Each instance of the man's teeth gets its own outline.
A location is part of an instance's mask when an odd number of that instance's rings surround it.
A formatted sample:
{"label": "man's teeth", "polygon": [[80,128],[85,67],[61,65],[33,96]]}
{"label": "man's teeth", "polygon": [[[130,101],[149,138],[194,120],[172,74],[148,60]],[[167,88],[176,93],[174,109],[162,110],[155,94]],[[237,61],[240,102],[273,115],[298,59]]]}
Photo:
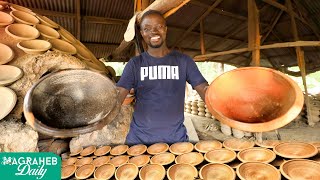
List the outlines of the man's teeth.
{"label": "man's teeth", "polygon": [[155,36],[150,38],[152,39],[150,40],[156,40],[160,39],[160,36]]}

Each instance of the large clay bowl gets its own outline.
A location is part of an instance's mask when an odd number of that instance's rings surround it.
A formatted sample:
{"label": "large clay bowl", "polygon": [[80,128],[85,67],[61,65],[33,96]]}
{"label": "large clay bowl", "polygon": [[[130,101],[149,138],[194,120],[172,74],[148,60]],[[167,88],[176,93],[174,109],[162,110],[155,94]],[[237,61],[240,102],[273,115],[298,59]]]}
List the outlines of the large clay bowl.
{"label": "large clay bowl", "polygon": [[91,62],[89,61],[91,61],[91,57],[92,57],[90,52],[84,47],[78,44],[75,43],[73,44],[77,50],[76,58],[77,56],[78,58],[83,60]]}
{"label": "large clay bowl", "polygon": [[96,146],[92,145],[93,146],[89,146],[83,149],[80,153],[81,156],[86,156],[90,155],[95,152],[96,148]]}
{"label": "large clay bowl", "polygon": [[165,143],[155,143],[148,147],[147,152],[152,155],[154,155],[166,152],[167,150],[168,152],[169,146],[169,145]]}
{"label": "large clay bowl", "polygon": [[19,79],[23,76],[23,71],[19,68],[14,66],[8,65],[0,65],[0,86],[5,86],[9,85],[13,83]]}
{"label": "large clay bowl", "polygon": [[117,155],[121,155],[125,153],[126,153],[129,148],[129,146],[127,145],[118,145],[114,147],[110,150],[110,155],[117,156]]}
{"label": "large clay bowl", "polygon": [[22,11],[18,11],[19,10],[15,11],[11,11],[10,14],[15,20],[16,22],[25,24],[30,25],[34,25],[40,23],[40,21],[33,15],[27,12]]}
{"label": "large clay bowl", "polygon": [[209,151],[206,153],[205,153],[204,157],[207,162],[214,163],[228,163],[234,160],[237,156],[236,152],[232,150],[223,148],[221,149],[216,149]]}
{"label": "large clay bowl", "polygon": [[17,44],[17,47],[24,51],[25,53],[30,54],[42,54],[47,51],[52,47],[51,43],[47,41],[38,39],[34,39],[36,40],[30,40],[22,41]]}
{"label": "large clay bowl", "polygon": [[[0,43],[0,65],[5,64],[12,60],[14,56],[13,50],[8,46],[4,44]],[[1,16],[1,11],[0,14]]]}
{"label": "large clay bowl", "polygon": [[83,157],[85,158],[78,159],[75,163],[76,166],[78,167],[82,166],[86,164],[91,164],[93,160],[93,158],[91,157]]}
{"label": "large clay bowl", "polygon": [[280,143],[282,142],[279,140],[264,140],[261,142],[257,142],[259,141],[254,142],[257,143],[255,144],[261,147],[268,148],[273,148]]}
{"label": "large clay bowl", "polygon": [[278,144],[274,147],[273,151],[278,155],[285,158],[309,158],[314,156],[318,153],[318,149],[313,145],[308,143],[298,142],[286,142]]}
{"label": "large clay bowl", "polygon": [[39,31],[35,28],[31,26],[24,24],[10,24],[12,25],[8,25],[5,29],[5,32],[12,37],[19,40],[30,40],[38,38],[40,35]]}
{"label": "large clay bowl", "polygon": [[153,156],[150,160],[150,163],[153,164],[167,165],[170,164],[175,161],[175,155],[171,153],[166,152],[164,153],[158,154]]}
{"label": "large clay bowl", "polygon": [[75,47],[71,44],[63,40],[57,39],[50,39],[49,41],[52,45],[52,50],[58,51],[64,53],[69,54],[71,55],[76,54],[77,51]]}
{"label": "large clay bowl", "polygon": [[238,176],[241,180],[255,180],[259,179],[268,180],[279,180],[281,179],[281,175],[279,171],[276,168],[269,164],[258,162],[245,162],[247,163],[242,163],[237,167],[236,172]]}
{"label": "large clay bowl", "polygon": [[139,171],[138,167],[135,164],[129,163],[125,164],[124,164],[117,168],[116,172],[115,173],[115,178],[118,180],[134,180],[138,175]]}
{"label": "large clay bowl", "polygon": [[161,180],[165,178],[166,172],[165,168],[161,165],[157,164],[149,164],[141,168],[139,172],[139,176],[140,180]]}
{"label": "large clay bowl", "polygon": [[15,106],[15,105],[17,101],[17,97],[14,91],[9,88],[0,86],[0,97],[1,101],[0,102],[0,120],[1,120],[9,114]]}
{"label": "large clay bowl", "polygon": [[97,148],[94,153],[95,156],[101,156],[105,155],[109,153],[111,149],[111,146],[103,146],[98,148]]}
{"label": "large clay bowl", "polygon": [[233,180],[236,178],[236,174],[234,170],[229,166],[224,164],[214,163],[209,163],[211,164],[207,164],[202,167],[199,172],[199,175],[201,179],[210,180]]}
{"label": "large clay bowl", "polygon": [[75,165],[68,165],[66,166],[61,168],[61,179],[66,179],[72,176],[75,172],[77,168]]}
{"label": "large clay bowl", "polygon": [[137,156],[132,157],[129,159],[129,163],[133,163],[134,164],[138,166],[136,167],[140,167],[144,166],[149,163],[150,159],[150,155],[139,155]]}
{"label": "large clay bowl", "polygon": [[78,160],[79,159],[75,157],[71,157],[67,159],[66,160],[66,165],[74,165]]}
{"label": "large clay bowl", "polygon": [[133,146],[132,146],[127,150],[127,154],[131,156],[135,156],[140,155],[146,152],[147,148],[147,146],[142,144],[138,144]]}
{"label": "large clay bowl", "polygon": [[110,163],[114,165],[116,167],[118,167],[128,162],[129,160],[129,156],[125,155],[119,155],[121,156],[116,156],[112,158],[109,162]]}
{"label": "large clay bowl", "polygon": [[62,28],[61,27],[58,31],[61,36],[61,40],[62,39],[72,44],[73,44],[77,43],[76,39],[71,33],[66,30]]}
{"label": "large clay bowl", "polygon": [[8,14],[4,12],[0,11],[0,27],[4,27],[13,23],[14,21],[13,17]]}
{"label": "large clay bowl", "polygon": [[217,149],[221,149],[222,147],[222,143],[220,141],[214,140],[206,140],[204,141],[200,141],[196,143],[194,147],[195,147],[195,148],[198,152],[205,153],[212,150]]}
{"label": "large clay bowl", "polygon": [[182,154],[178,156],[177,156],[175,160],[176,164],[189,164],[195,166],[201,163],[202,161],[203,163],[204,158],[202,154],[197,152],[189,152],[191,153]]}
{"label": "large clay bowl", "polygon": [[269,163],[273,161],[276,157],[276,154],[271,150],[264,148],[255,147],[251,148],[245,149],[241,151],[237,154],[238,159],[243,162],[260,162]]}
{"label": "large clay bowl", "polygon": [[78,179],[86,179],[91,176],[94,172],[95,168],[93,164],[86,164],[82,166],[77,169],[75,173],[75,177]]}
{"label": "large clay bowl", "polygon": [[234,150],[235,151],[241,151],[241,150],[254,147],[255,143],[253,141],[242,139],[231,138],[229,139],[228,139],[223,142],[223,146],[228,149]]}
{"label": "large clay bowl", "polygon": [[45,16],[37,15],[37,17],[40,21],[41,24],[48,26],[52,28],[56,28],[55,29],[59,28],[59,25],[50,19]]}
{"label": "large clay bowl", "polygon": [[283,163],[280,167],[281,174],[288,179],[293,180],[298,179],[296,180],[305,179],[316,180],[320,179],[320,163],[315,161],[303,159],[296,159],[294,160],[290,160]]}
{"label": "large clay bowl", "polygon": [[194,147],[192,143],[188,142],[178,142],[173,144],[169,147],[169,151],[174,154],[177,155],[179,155],[191,152],[191,150],[192,152]]}
{"label": "large clay bowl", "polygon": [[168,170],[167,171],[167,176],[169,180],[194,180],[198,175],[198,173],[197,169],[193,166],[189,164],[175,164],[171,166],[170,166]]}
{"label": "large clay bowl", "polygon": [[46,40],[51,39],[56,39],[60,37],[60,34],[54,29],[46,25],[41,24],[37,24],[36,26],[35,24],[36,29],[40,32],[42,38]]}
{"label": "large clay bowl", "polygon": [[83,147],[78,147],[74,148],[70,153],[70,156],[75,156],[80,154],[80,153],[83,149]]}
{"label": "large clay bowl", "polygon": [[105,164],[109,163],[109,162],[111,158],[110,156],[101,156],[93,160],[92,164],[96,167],[99,167]]}
{"label": "large clay bowl", "polygon": [[96,169],[94,173],[94,178],[97,179],[105,180],[109,179],[114,175],[115,171],[115,166],[112,164],[105,164],[97,168]]}
{"label": "large clay bowl", "polygon": [[282,127],[290,122],[298,116],[304,104],[303,94],[300,87],[291,79],[286,75],[278,71],[272,69],[259,67],[245,67],[226,72],[215,79],[210,85],[206,93],[206,103],[212,115],[224,124],[240,130],[252,132],[261,132],[270,131]]}
{"label": "large clay bowl", "polygon": [[22,11],[28,13],[33,14],[32,10],[28,8],[18,5],[14,4],[10,4],[10,8],[14,11]]}

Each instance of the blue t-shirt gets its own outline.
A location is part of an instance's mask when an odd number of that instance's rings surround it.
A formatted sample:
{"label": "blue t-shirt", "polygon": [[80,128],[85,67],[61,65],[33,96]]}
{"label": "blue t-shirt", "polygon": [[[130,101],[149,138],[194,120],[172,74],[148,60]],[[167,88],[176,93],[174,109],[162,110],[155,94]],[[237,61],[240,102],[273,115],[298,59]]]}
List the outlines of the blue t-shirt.
{"label": "blue t-shirt", "polygon": [[146,52],[142,53],[141,55],[134,57],[128,62],[118,83],[117,86],[122,87],[128,90],[134,87],[136,99],[133,116],[126,142],[128,144],[151,144],[159,142],[173,143],[175,142],[188,141],[188,138],[184,124],[184,102],[186,81],[194,87],[206,81],[199,71],[194,61],[188,56],[176,51],[172,51],[165,56],[160,58],[152,57]]}

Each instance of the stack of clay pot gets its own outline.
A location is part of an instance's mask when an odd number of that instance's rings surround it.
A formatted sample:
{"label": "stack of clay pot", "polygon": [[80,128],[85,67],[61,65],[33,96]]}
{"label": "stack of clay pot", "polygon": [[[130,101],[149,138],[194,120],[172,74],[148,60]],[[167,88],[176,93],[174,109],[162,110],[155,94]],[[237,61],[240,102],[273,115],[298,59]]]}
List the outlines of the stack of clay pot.
{"label": "stack of clay pot", "polygon": [[196,115],[198,115],[199,111],[198,113],[198,99],[196,99],[192,101],[191,106],[191,114]]}
{"label": "stack of clay pot", "polygon": [[309,99],[309,107],[306,107],[307,105],[304,107],[303,112],[308,120],[308,124],[311,126],[313,126],[320,121],[320,94],[315,95],[309,96],[308,95]]}
{"label": "stack of clay pot", "polygon": [[205,117],[210,118],[212,118],[213,117],[211,113],[209,111],[207,107],[207,105],[205,105]]}
{"label": "stack of clay pot", "polygon": [[202,100],[198,100],[198,105],[197,103],[198,109],[198,116],[205,117],[206,112],[205,111],[205,104]]}
{"label": "stack of clay pot", "polygon": [[192,101],[189,100],[185,102],[185,112],[190,113],[191,113],[192,109],[191,111],[192,104],[191,106]]}

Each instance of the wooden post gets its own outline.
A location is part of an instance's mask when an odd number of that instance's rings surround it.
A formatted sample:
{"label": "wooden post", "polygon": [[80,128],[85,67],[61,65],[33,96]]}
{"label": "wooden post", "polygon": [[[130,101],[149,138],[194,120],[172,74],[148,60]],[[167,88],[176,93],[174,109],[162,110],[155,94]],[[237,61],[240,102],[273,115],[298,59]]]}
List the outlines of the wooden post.
{"label": "wooden post", "polygon": [[81,41],[81,7],[80,0],[76,0],[75,2],[76,8],[76,20],[77,25],[76,27],[77,29],[76,34],[77,32],[76,36],[79,41]]}
{"label": "wooden post", "polygon": [[203,19],[200,23],[200,44],[201,54],[204,55],[205,53],[205,45],[204,38],[204,34]]}
{"label": "wooden post", "polygon": [[248,47],[251,51],[252,49],[252,65],[255,66],[260,66],[260,42],[259,23],[259,13],[256,5],[255,0],[248,0]]}

